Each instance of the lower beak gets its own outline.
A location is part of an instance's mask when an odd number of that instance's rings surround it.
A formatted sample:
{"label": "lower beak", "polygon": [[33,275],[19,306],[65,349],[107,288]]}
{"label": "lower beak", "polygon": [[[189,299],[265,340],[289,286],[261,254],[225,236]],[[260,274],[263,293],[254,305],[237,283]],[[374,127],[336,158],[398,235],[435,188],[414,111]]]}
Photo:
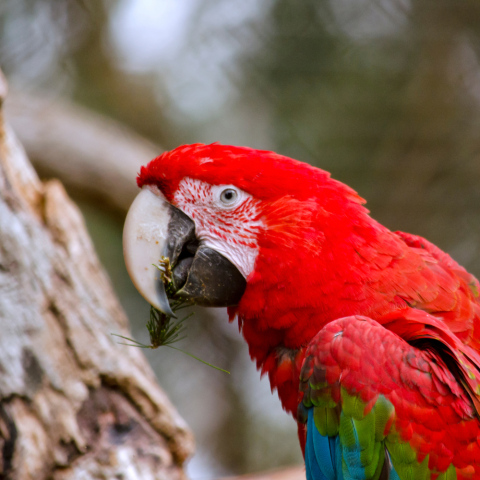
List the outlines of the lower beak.
{"label": "lower beak", "polygon": [[245,290],[246,284],[245,278],[231,262],[216,251],[199,243],[195,235],[195,224],[188,216],[167,202],[159,192],[154,192],[148,187],[144,187],[132,204],[126,218],[123,235],[124,256],[127,270],[136,288],[150,304],[167,315],[175,317],[169,303],[169,298],[203,306],[220,307],[230,306],[238,304]]}

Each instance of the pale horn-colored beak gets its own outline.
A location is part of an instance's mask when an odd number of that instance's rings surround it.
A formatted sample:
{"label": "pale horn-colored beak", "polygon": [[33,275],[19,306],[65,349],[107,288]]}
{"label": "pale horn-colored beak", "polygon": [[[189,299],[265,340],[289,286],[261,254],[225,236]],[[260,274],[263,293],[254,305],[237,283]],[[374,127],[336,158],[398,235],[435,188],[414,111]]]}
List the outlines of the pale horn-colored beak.
{"label": "pale horn-colored beak", "polygon": [[159,265],[161,257],[166,255],[169,234],[168,227],[171,217],[172,206],[165,200],[160,192],[153,193],[149,187],[144,187],[135,199],[128,212],[123,231],[123,248],[126,267],[133,283],[142,296],[153,306],[167,315],[175,317],[169,303],[162,278],[162,273],[155,265]]}

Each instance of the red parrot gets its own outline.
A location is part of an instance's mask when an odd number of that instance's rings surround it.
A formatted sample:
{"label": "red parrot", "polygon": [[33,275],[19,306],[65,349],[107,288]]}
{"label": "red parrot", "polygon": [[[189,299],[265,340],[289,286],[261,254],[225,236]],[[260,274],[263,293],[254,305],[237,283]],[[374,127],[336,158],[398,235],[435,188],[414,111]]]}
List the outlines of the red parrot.
{"label": "red parrot", "polygon": [[124,248],[127,267],[136,286],[150,303],[171,316],[164,284],[153,265],[162,256],[169,259],[176,293],[172,296],[202,305],[227,306],[231,321],[236,317],[252,357],[263,374],[268,374],[272,389],[276,389],[284,409],[297,420],[308,480],[361,479],[480,479],[480,286],[477,280],[443,251],[419,236],[391,231],[371,218],[362,198],[351,188],[331,178],[326,171],[272,152],[232,146],[195,144],[182,146],[160,156],[141,169],[137,182],[141,190],[128,215],[124,232]]}

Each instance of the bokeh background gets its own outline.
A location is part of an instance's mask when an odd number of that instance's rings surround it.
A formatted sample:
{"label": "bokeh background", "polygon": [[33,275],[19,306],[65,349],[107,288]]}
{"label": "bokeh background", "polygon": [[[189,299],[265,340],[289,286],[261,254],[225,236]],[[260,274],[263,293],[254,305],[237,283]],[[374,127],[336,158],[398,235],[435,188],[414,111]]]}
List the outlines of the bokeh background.
{"label": "bokeh background", "polygon": [[[47,96],[52,103],[68,100],[116,120],[158,145],[158,153],[184,143],[219,142],[272,150],[317,165],[356,189],[367,201],[373,216],[393,230],[403,230],[427,237],[478,276],[480,271],[480,3],[476,0],[247,0],[238,3],[225,0],[0,0],[0,65],[15,92]],[[266,379],[260,381],[236,326],[227,322],[225,311],[195,311],[195,317],[188,321],[188,337],[180,347],[232,372],[230,376],[213,370],[175,351],[164,349],[146,352],[161,384],[196,434],[198,452],[187,468],[192,479],[250,472],[302,462],[294,422],[283,412]],[[147,342],[146,322],[149,308],[131,286],[123,265],[121,239],[124,212],[90,195],[87,190],[71,188],[70,193],[79,203],[100,256],[130,318],[134,337]],[[38,164],[40,175],[49,175]]]}

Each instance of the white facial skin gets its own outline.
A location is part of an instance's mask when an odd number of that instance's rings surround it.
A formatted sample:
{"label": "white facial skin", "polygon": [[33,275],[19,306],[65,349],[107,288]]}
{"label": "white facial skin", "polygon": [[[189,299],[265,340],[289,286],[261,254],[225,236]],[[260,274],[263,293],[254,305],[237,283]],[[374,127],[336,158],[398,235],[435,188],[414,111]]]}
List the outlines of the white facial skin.
{"label": "white facial skin", "polygon": [[258,232],[265,227],[261,220],[258,206],[260,202],[247,193],[232,185],[211,185],[205,182],[187,177],[185,177],[180,183],[178,188],[174,195],[173,204],[179,208],[194,221],[196,228],[196,234],[201,243],[215,250],[231,261],[246,278],[253,271],[258,251]]}

